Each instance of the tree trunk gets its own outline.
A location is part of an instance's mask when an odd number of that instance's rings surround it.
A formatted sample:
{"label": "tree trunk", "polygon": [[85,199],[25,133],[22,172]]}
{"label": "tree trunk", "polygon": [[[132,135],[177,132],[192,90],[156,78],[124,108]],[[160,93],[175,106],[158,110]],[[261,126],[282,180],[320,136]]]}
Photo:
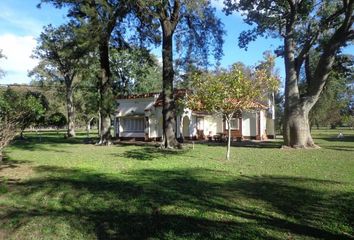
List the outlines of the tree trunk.
{"label": "tree trunk", "polygon": [[110,135],[111,120],[110,116],[112,109],[112,88],[110,68],[109,57],[109,52],[108,41],[109,40],[105,39],[101,41],[99,48],[100,60],[101,73],[100,84],[100,102],[99,100],[100,106],[100,140],[98,144],[103,145],[107,145],[110,143],[111,133]]}
{"label": "tree trunk", "polygon": [[[300,98],[298,86],[298,76],[296,71],[295,56],[295,43],[293,38],[288,37],[284,39],[284,43],[285,53],[284,58],[286,75],[285,84],[285,96],[284,119],[283,133],[284,141],[285,146],[291,146],[291,143],[293,143],[294,136],[291,134],[297,132],[294,128],[296,124],[288,122],[292,120],[291,118],[299,104]],[[299,139],[299,136],[295,137]]]}
{"label": "tree trunk", "polygon": [[68,125],[67,134],[68,138],[75,137],[76,135],[75,131],[74,116],[74,109],[73,98],[73,94],[72,81],[65,83],[67,84],[66,89],[66,99],[67,107]]}
{"label": "tree trunk", "polygon": [[163,69],[163,87],[162,91],[163,103],[163,111],[162,109],[163,117],[163,144],[165,148],[175,148],[180,146],[176,138],[174,127],[176,125],[175,120],[175,116],[176,112],[175,105],[173,90],[173,81],[174,77],[173,60],[173,36],[172,32],[171,25],[165,21],[163,25],[163,42],[162,47]]}
{"label": "tree trunk", "polygon": [[24,139],[24,135],[23,132],[24,134],[24,129],[22,128],[21,127],[20,136],[20,140],[24,140],[25,138]]}
{"label": "tree trunk", "polygon": [[230,123],[231,117],[227,117],[226,120],[228,128],[228,138],[227,149],[226,160],[230,160],[230,156],[231,144],[231,125]]}
{"label": "tree trunk", "polygon": [[289,139],[283,139],[286,141],[286,145],[290,147],[297,148],[311,148],[316,146],[312,138],[310,130],[308,115],[310,108],[308,107],[303,107],[295,106],[287,109],[287,113],[285,117],[285,124],[284,126],[285,130],[288,134]]}

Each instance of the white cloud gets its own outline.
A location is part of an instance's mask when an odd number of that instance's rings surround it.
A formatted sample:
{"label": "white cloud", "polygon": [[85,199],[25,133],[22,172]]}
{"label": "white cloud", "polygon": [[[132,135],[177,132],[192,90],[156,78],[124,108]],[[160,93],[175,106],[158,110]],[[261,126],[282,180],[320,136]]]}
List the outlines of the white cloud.
{"label": "white cloud", "polygon": [[32,36],[18,36],[11,34],[4,34],[0,36],[0,47],[3,51],[3,53],[6,57],[6,59],[0,59],[0,67],[4,70],[6,74],[4,78],[0,80],[1,83],[27,83],[31,80],[27,76],[28,71],[32,69],[38,62],[36,59],[31,59],[32,52],[36,45],[36,39]]}

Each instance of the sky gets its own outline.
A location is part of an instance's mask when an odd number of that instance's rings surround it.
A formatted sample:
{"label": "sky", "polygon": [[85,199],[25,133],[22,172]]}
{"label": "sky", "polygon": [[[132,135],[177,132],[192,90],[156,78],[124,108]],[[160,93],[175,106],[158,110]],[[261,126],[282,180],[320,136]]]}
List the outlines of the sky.
{"label": "sky", "polygon": [[[36,45],[36,40],[39,36],[44,26],[50,24],[57,26],[67,21],[65,10],[59,10],[49,5],[43,5],[39,10],[36,6],[40,0],[0,0],[0,7],[1,11],[0,18],[0,47],[7,59],[0,59],[0,68],[5,71],[6,75],[0,80],[0,84],[25,83],[29,83],[30,79],[27,75],[29,71],[37,64],[37,60],[31,58],[32,52]],[[282,42],[278,39],[268,39],[260,38],[250,44],[247,51],[239,48],[237,43],[239,34],[244,30],[251,28],[243,22],[242,17],[238,14],[227,16],[221,11],[222,7],[222,0],[212,0],[212,4],[216,7],[218,17],[224,22],[226,33],[224,47],[224,55],[221,62],[221,66],[226,67],[240,60],[247,65],[254,65],[261,60],[263,56],[263,52],[276,49]],[[280,76],[284,78],[284,66],[283,59],[279,58],[276,61],[276,66],[279,70]],[[161,56],[156,48],[153,52]]]}

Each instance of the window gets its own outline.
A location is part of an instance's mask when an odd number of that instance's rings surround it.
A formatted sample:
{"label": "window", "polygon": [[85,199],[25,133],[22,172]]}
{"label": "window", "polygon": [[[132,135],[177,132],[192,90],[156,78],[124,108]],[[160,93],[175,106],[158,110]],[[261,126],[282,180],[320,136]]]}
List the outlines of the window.
{"label": "window", "polygon": [[122,121],[122,127],[124,132],[144,132],[144,118],[123,118]]}
{"label": "window", "polygon": [[[230,121],[231,130],[238,130],[239,128],[239,119],[237,118],[232,118]],[[226,125],[226,129],[228,129],[228,125],[226,121],[225,123]]]}

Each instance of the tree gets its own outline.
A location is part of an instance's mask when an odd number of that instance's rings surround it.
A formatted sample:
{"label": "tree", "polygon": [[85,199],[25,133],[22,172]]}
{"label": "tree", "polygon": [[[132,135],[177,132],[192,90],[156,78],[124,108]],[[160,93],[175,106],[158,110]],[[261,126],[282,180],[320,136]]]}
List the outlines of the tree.
{"label": "tree", "polygon": [[4,147],[8,145],[11,140],[16,136],[16,131],[24,129],[24,126],[27,126],[34,121],[45,112],[45,110],[40,100],[31,94],[24,94],[21,92],[16,92],[10,89],[5,90],[0,92],[0,161],[2,158],[2,151]]}
{"label": "tree", "polygon": [[[226,5],[225,10],[228,15],[235,11],[242,11],[246,17],[245,22],[251,25],[256,24],[253,29],[242,32],[239,38],[239,47],[246,48],[249,42],[254,40],[259,36],[264,36],[279,37],[283,39],[284,43],[278,52],[284,57],[286,76],[285,83],[285,93],[284,142],[286,146],[303,148],[310,147],[315,147],[310,131],[308,116],[309,112],[318,100],[333,65],[334,59],[339,50],[354,38],[354,30],[352,29],[353,19],[353,8],[354,0],[334,0],[330,1],[326,0],[322,1],[308,0],[268,0],[264,1],[252,0],[242,0],[238,1],[224,0]],[[303,94],[300,94],[299,86],[300,80],[300,71],[312,61],[310,51],[316,48],[320,55],[318,59],[315,63],[315,69],[312,75],[308,70],[306,77],[308,82],[306,90]]]}
{"label": "tree", "polygon": [[80,26],[80,33],[82,38],[86,40],[93,49],[98,48],[99,61],[100,65],[99,88],[99,107],[101,123],[100,128],[100,139],[99,144],[108,144],[110,140],[111,114],[113,112],[114,106],[112,90],[112,77],[110,65],[109,54],[110,42],[112,39],[113,32],[117,41],[124,41],[121,33],[125,31],[125,26],[122,26],[123,21],[130,11],[127,1],[94,0],[85,0],[81,1],[71,0],[41,0],[41,3],[50,3],[59,8],[63,8],[64,7],[68,9],[68,16]]}
{"label": "tree", "polygon": [[5,111],[5,116],[14,119],[9,116],[18,110],[21,114],[20,115],[16,114],[14,115],[19,117],[16,118],[16,126],[20,129],[21,138],[23,138],[23,131],[32,124],[36,124],[44,114],[48,108],[48,102],[44,95],[39,92],[29,91],[28,89],[19,87],[13,89],[10,87],[3,93],[3,97],[7,103],[7,107]]}
{"label": "tree", "polygon": [[48,117],[47,123],[49,126],[56,127],[58,129],[63,127],[67,124],[67,120],[65,116],[61,112],[57,112],[52,114]]}
{"label": "tree", "polygon": [[230,158],[231,132],[230,121],[238,111],[242,111],[257,108],[257,101],[266,96],[277,88],[278,80],[275,76],[269,76],[265,69],[254,70],[249,76],[244,71],[242,64],[235,64],[228,70],[212,74],[208,73],[198,74],[194,75],[192,82],[193,89],[193,93],[188,97],[187,104],[191,109],[200,110],[221,115],[226,121],[228,128],[228,140],[226,158],[228,161]]}
{"label": "tree", "polygon": [[166,148],[173,148],[179,145],[174,132],[176,113],[176,106],[174,98],[174,86],[173,88],[174,74],[173,58],[174,36],[176,41],[176,50],[181,54],[185,54],[185,62],[187,63],[193,60],[199,60],[198,62],[208,65],[208,56],[210,53],[210,47],[214,46],[213,53],[216,59],[220,59],[222,52],[222,46],[223,42],[222,37],[224,33],[222,24],[215,14],[215,10],[211,5],[210,1],[206,0],[193,1],[175,0],[162,1],[152,0],[144,1],[138,0],[135,5],[138,17],[152,26],[151,31],[157,32],[159,27],[162,29],[162,61],[163,65],[162,74],[163,82],[162,86],[163,108],[163,146]]}
{"label": "tree", "polygon": [[50,77],[55,80],[65,83],[66,100],[68,125],[67,134],[68,137],[75,137],[75,114],[73,98],[73,85],[74,79],[78,77],[80,69],[83,68],[82,63],[82,59],[87,53],[87,49],[83,46],[84,44],[80,42],[75,33],[75,25],[72,23],[62,25],[57,28],[50,25],[44,28],[44,30],[41,34],[36,48],[34,52],[34,57],[40,60],[39,64],[34,68],[30,74],[36,76],[39,78]]}

